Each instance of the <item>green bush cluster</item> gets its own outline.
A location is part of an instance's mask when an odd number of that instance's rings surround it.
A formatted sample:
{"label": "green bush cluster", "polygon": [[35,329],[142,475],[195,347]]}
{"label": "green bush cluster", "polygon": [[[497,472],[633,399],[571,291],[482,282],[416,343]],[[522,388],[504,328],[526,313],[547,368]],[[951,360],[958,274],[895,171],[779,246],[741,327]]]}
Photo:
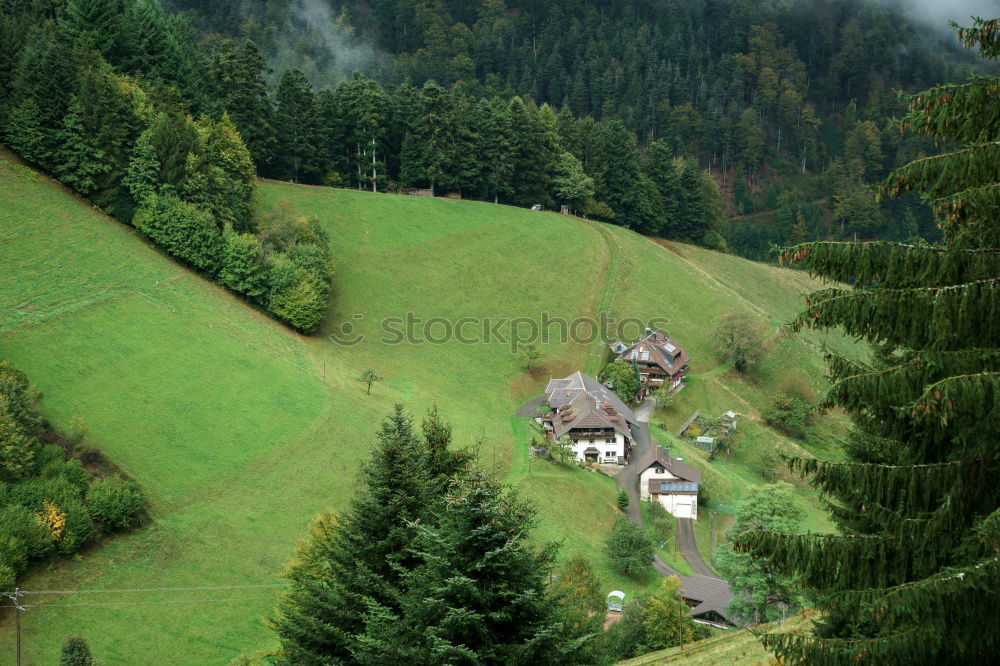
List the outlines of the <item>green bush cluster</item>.
{"label": "green bush cluster", "polygon": [[[6,60],[16,71],[0,69],[0,139],[33,164],[45,170],[108,213],[136,227],[165,252],[247,298],[300,331],[312,332],[322,320],[330,293],[329,248],[307,240],[275,253],[258,233],[258,222],[255,218],[256,166],[239,131],[224,109],[206,99],[202,56],[183,21],[169,21],[156,3],[129,0],[112,9],[108,3],[99,13],[108,11],[107,21],[94,19],[95,8],[67,10],[65,20],[45,21],[43,11],[27,7],[18,10],[19,18],[0,23],[0,34],[17,26],[30,34],[14,41],[21,52]],[[142,44],[110,49],[107,44],[134,38],[126,27],[134,20],[144,26]],[[119,21],[117,13],[132,17]]]}
{"label": "green bush cluster", "polygon": [[773,398],[772,402],[762,413],[766,421],[780,430],[799,439],[805,436],[805,431],[810,422],[812,415],[812,407],[799,396],[788,393],[779,393]]}
{"label": "green bush cluster", "polygon": [[135,482],[117,477],[109,477],[92,485],[88,494],[88,504],[91,516],[98,521],[109,531],[127,530],[140,524],[145,520],[145,502],[142,491]]}
{"label": "green bush cluster", "polygon": [[146,518],[145,502],[142,492],[134,482],[112,477],[93,483],[80,460],[67,458],[62,446],[42,444],[37,440],[42,428],[36,405],[40,395],[30,387],[25,374],[6,361],[0,361],[0,465],[0,592],[10,589],[16,578],[31,562],[57,554],[71,554],[94,539],[100,531],[110,532],[136,526]]}

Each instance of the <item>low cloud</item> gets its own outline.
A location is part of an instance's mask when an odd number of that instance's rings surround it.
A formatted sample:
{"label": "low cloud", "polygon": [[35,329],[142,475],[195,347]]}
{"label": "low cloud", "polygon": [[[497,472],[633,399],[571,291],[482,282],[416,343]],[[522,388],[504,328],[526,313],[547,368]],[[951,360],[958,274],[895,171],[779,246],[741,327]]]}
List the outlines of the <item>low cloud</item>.
{"label": "low cloud", "polygon": [[897,4],[912,18],[931,27],[950,32],[949,21],[954,21],[962,25],[971,25],[971,15],[983,18],[992,18],[1000,16],[1000,0],[895,0]]}

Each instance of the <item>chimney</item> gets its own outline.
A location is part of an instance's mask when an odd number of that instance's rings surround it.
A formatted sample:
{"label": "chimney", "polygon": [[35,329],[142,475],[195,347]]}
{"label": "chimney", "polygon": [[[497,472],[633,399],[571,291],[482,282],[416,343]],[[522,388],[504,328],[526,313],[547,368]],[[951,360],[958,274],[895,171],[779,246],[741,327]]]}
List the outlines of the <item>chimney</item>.
{"label": "chimney", "polygon": [[647,327],[646,329],[645,327],[645,337],[649,337],[653,332],[652,329]]}

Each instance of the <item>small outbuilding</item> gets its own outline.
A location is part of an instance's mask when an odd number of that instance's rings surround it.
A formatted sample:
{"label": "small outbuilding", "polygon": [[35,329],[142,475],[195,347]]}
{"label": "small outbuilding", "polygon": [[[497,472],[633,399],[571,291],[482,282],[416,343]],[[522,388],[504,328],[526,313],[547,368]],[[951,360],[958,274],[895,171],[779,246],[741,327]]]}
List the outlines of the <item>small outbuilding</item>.
{"label": "small outbuilding", "polygon": [[624,605],[625,593],[618,590],[616,590],[609,593],[607,597],[607,608],[609,612],[616,612],[620,613],[623,612]]}

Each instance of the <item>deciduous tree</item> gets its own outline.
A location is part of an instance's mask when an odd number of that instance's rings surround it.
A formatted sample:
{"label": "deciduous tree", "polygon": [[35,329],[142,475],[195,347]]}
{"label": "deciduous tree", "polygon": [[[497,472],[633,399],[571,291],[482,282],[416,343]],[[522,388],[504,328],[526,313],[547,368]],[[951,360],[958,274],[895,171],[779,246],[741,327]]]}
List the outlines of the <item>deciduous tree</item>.
{"label": "deciduous tree", "polygon": [[647,535],[641,528],[631,522],[623,515],[618,515],[615,519],[611,531],[605,544],[605,552],[613,568],[628,576],[635,576],[653,562],[653,548]]}
{"label": "deciduous tree", "polygon": [[719,318],[712,333],[712,337],[719,360],[732,362],[734,369],[740,372],[746,372],[762,357],[765,348],[764,327],[756,318],[742,311],[729,311]]}

